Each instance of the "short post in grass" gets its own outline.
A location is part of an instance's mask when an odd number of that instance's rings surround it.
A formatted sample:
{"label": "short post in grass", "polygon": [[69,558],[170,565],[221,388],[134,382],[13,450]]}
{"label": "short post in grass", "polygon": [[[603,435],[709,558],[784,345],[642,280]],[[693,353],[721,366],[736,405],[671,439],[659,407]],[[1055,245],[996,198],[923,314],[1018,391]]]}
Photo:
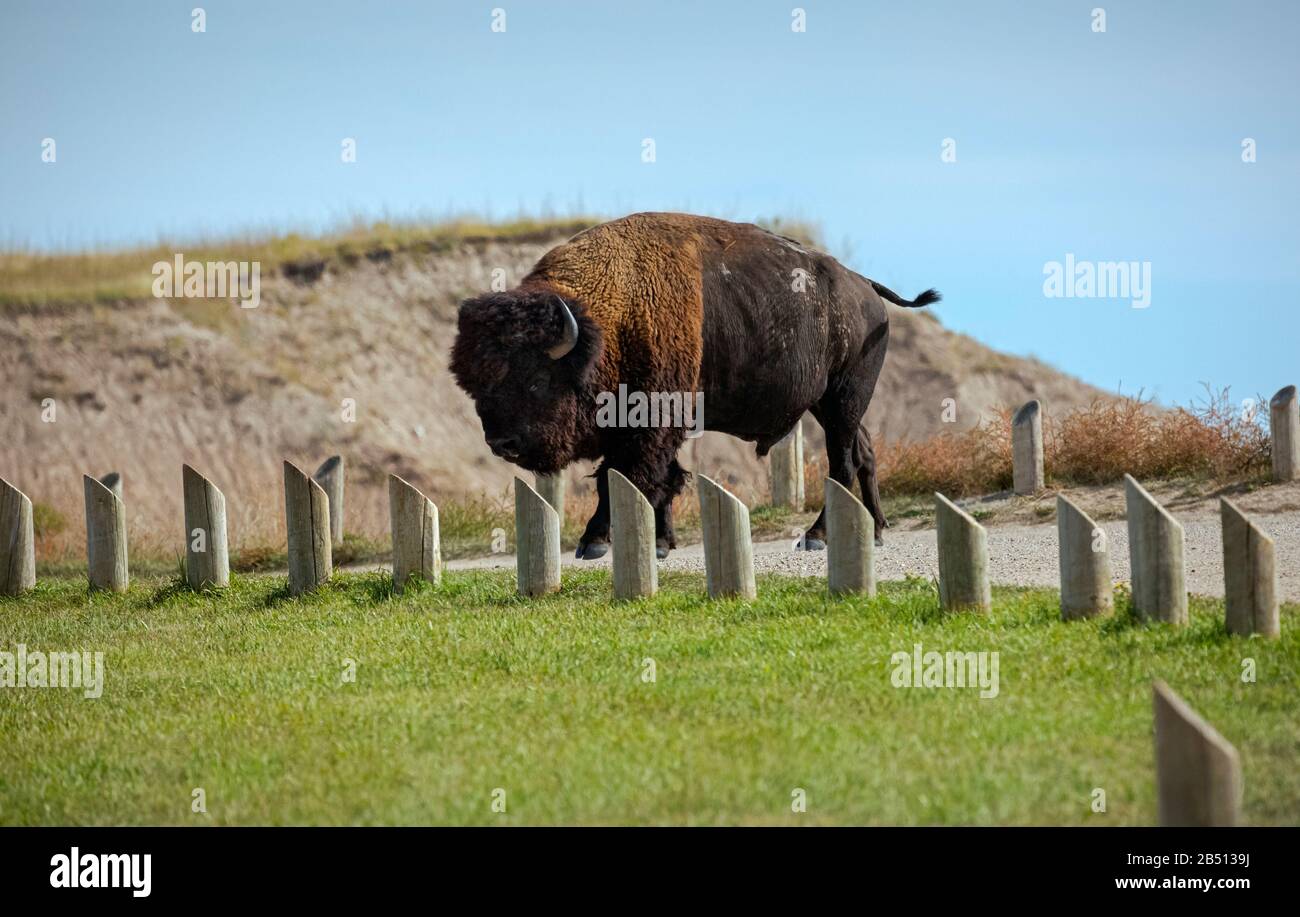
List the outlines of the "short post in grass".
{"label": "short post in grass", "polygon": [[615,599],[628,599],[654,595],[657,589],[656,534],[653,508],[639,490],[619,472],[609,469],[608,482],[611,517],[612,566],[613,592]]}
{"label": "short post in grass", "polygon": [[555,511],[558,517],[561,530],[563,530],[565,515],[566,487],[566,479],[563,471],[550,475],[535,475],[535,490]]}
{"label": "short post in grass", "polygon": [[211,587],[222,588],[229,585],[229,566],[225,502],[223,494],[218,488],[189,465],[183,465],[182,472],[186,546],[185,572],[188,586],[195,591]]}
{"label": "short post in grass", "polygon": [[1245,636],[1258,634],[1268,637],[1277,637],[1280,632],[1278,593],[1273,540],[1227,499],[1220,499],[1225,585],[1226,628],[1230,633]]}
{"label": "short post in grass", "polygon": [[537,596],[557,590],[560,586],[560,530],[558,513],[546,500],[521,479],[516,477],[514,481],[516,540],[517,580],[518,593],[527,596]]}
{"label": "short post in grass", "polygon": [[326,493],[329,503],[329,529],[332,542],[341,544],[343,539],[344,475],[345,469],[343,456],[334,455],[321,464],[312,477]]}
{"label": "short post in grass", "polygon": [[943,609],[985,611],[991,607],[991,592],[986,531],[979,523],[941,494],[935,493],[936,509],[940,602]]}
{"label": "short post in grass", "polygon": [[287,460],[284,465],[285,510],[288,543],[289,591],[296,596],[316,589],[328,579],[332,572],[332,545],[331,541],[329,499],[327,493],[319,484]]}
{"label": "short post in grass", "polygon": [[1296,385],[1289,385],[1278,391],[1270,401],[1270,426],[1271,432],[1273,481],[1286,482],[1300,479],[1300,402],[1297,397]]}
{"label": "short post in grass", "polygon": [[776,443],[769,452],[769,464],[771,499],[773,506],[784,507],[796,512],[802,512],[805,508],[805,497],[802,424],[800,420],[788,435]]}
{"label": "short post in grass", "polygon": [[1188,606],[1185,576],[1184,532],[1182,526],[1130,475],[1125,474],[1126,508],[1133,607],[1140,617],[1181,626],[1188,624]]}
{"label": "short post in grass", "polygon": [[393,592],[400,594],[409,580],[413,578],[436,584],[440,582],[442,564],[440,552],[439,517],[437,507],[415,487],[397,475],[391,473],[388,478],[390,521],[393,549]]}
{"label": "short post in grass", "polygon": [[110,472],[100,477],[99,482],[115,494],[119,500],[124,500],[123,477],[119,472]]}
{"label": "short post in grass", "polygon": [[756,597],[756,591],[748,508],[737,498],[705,475],[696,475],[701,514],[703,544],[705,559],[707,591],[711,598],[736,597],[751,599]]}
{"label": "short post in grass", "polygon": [[1175,827],[1231,827],[1239,824],[1243,784],[1239,757],[1236,749],[1163,682],[1158,680],[1153,684],[1156,774],[1159,825]]}
{"label": "short post in grass", "polygon": [[1057,496],[1058,544],[1061,618],[1067,621],[1110,614],[1113,610],[1113,591],[1107,539],[1103,530],[1085,513],[1065,496]]}
{"label": "short post in grass", "polygon": [[109,487],[86,474],[83,478],[86,517],[87,539],[88,577],[91,589],[124,592],[129,585],[125,509],[123,501]]}
{"label": "short post in grass", "polygon": [[874,521],[862,503],[847,489],[828,477],[824,485],[827,538],[827,581],[830,595],[863,594],[871,598],[876,592],[874,561]]}
{"label": "short post in grass", "polygon": [[29,498],[6,480],[0,477],[0,595],[17,596],[32,588],[35,583],[34,530],[32,505]]}
{"label": "short post in grass", "polygon": [[1015,414],[1012,421],[1013,471],[1013,488],[1016,495],[1032,495],[1042,490],[1045,484],[1044,471],[1044,453],[1042,427],[1041,404],[1036,398],[1022,406]]}

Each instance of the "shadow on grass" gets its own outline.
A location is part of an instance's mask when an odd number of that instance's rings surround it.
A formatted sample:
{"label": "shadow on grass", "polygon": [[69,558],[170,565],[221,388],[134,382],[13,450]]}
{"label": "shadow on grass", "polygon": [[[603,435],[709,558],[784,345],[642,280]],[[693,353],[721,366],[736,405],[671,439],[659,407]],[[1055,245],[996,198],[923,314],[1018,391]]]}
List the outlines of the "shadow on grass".
{"label": "shadow on grass", "polygon": [[1143,617],[1134,606],[1131,593],[1127,588],[1117,587],[1114,594],[1114,614],[1101,623],[1099,632],[1103,638],[1114,638],[1142,633],[1155,635],[1163,647],[1184,646],[1206,646],[1221,645],[1231,639],[1224,622],[1222,600],[1191,595],[1188,601],[1188,622],[1186,626],[1176,626],[1157,620]]}
{"label": "shadow on grass", "polygon": [[[189,586],[183,572],[178,574],[153,591],[146,602],[146,607],[155,608],[168,604],[183,596],[191,596],[196,594]],[[217,589],[207,590],[212,594],[217,594]]]}
{"label": "shadow on grass", "polygon": [[276,587],[265,594],[259,604],[264,608],[276,608],[297,601],[300,597],[291,593],[287,577],[276,586]]}

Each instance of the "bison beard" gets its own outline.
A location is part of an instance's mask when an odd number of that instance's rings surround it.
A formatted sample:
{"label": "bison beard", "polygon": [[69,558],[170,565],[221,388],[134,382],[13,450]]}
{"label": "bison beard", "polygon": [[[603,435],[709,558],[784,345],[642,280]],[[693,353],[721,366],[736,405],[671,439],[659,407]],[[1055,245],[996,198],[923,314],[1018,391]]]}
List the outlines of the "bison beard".
{"label": "bison beard", "polygon": [[[590,229],[547,253],[516,289],[466,300],[460,308],[450,367],[458,383],[473,399],[492,452],[536,473],[553,474],[576,460],[602,460],[596,474],[599,503],[579,543],[577,557],[599,557],[607,551],[609,533],[608,468],[615,468],[637,486],[655,509],[657,548],[661,558],[675,545],[670,505],[687,480],[675,457],[686,432],[680,427],[601,427],[596,422],[599,395],[624,385],[636,392],[704,392],[704,427],[755,442],[761,457],[809,411],[825,429],[830,477],[849,489],[857,476],[864,503],[876,522],[878,543],[887,522],[880,507],[873,451],[862,422],[884,360],[889,333],[885,299],[906,308],[927,305],[940,297],[928,290],[912,302],[849,270],[829,256],[754,226],[680,214],[633,214]],[[804,536],[807,548],[825,547],[824,509]]]}

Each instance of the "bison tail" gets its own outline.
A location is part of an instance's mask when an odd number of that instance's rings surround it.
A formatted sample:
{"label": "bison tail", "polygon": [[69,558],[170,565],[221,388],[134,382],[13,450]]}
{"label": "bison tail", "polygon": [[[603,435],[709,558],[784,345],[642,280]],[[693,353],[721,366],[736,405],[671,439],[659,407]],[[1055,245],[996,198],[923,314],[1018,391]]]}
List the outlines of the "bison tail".
{"label": "bison tail", "polygon": [[871,281],[872,286],[880,296],[896,305],[907,308],[918,308],[930,305],[941,300],[941,296],[939,292],[933,289],[928,289],[913,300],[906,300],[890,289],[875,281]]}

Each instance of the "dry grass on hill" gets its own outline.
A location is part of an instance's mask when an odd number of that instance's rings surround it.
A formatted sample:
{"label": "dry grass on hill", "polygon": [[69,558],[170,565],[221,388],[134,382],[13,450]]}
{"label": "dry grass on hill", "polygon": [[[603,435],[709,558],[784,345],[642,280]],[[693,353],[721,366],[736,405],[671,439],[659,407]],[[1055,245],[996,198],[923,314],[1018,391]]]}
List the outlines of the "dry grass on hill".
{"label": "dry grass on hill", "polygon": [[522,217],[500,223],[467,217],[428,221],[363,222],[358,220],[318,236],[297,233],[271,234],[231,239],[196,239],[187,244],[172,241],[122,250],[46,253],[18,249],[0,253],[0,306],[10,310],[40,307],[79,306],[150,298],[153,264],[160,261],[171,262],[179,251],[192,261],[257,261],[264,278],[277,274],[290,279],[313,281],[328,268],[350,268],[364,262],[383,263],[398,255],[437,255],[463,243],[480,241],[513,242],[545,241],[569,236],[600,222],[596,217],[540,218]]}
{"label": "dry grass on hill", "polygon": [[[1226,392],[1210,392],[1204,404],[1156,411],[1150,402],[1135,396],[1095,402],[1059,416],[1044,415],[1045,472],[1049,483],[1067,485],[1103,484],[1119,480],[1126,472],[1141,479],[1198,478],[1224,483],[1264,477],[1270,465],[1269,433],[1258,416],[1234,408]],[[877,444],[880,486],[883,494],[927,494],[936,491],[957,497],[1007,490],[1012,484],[1011,410],[1006,408],[970,430],[942,434],[919,442],[884,442]]]}

